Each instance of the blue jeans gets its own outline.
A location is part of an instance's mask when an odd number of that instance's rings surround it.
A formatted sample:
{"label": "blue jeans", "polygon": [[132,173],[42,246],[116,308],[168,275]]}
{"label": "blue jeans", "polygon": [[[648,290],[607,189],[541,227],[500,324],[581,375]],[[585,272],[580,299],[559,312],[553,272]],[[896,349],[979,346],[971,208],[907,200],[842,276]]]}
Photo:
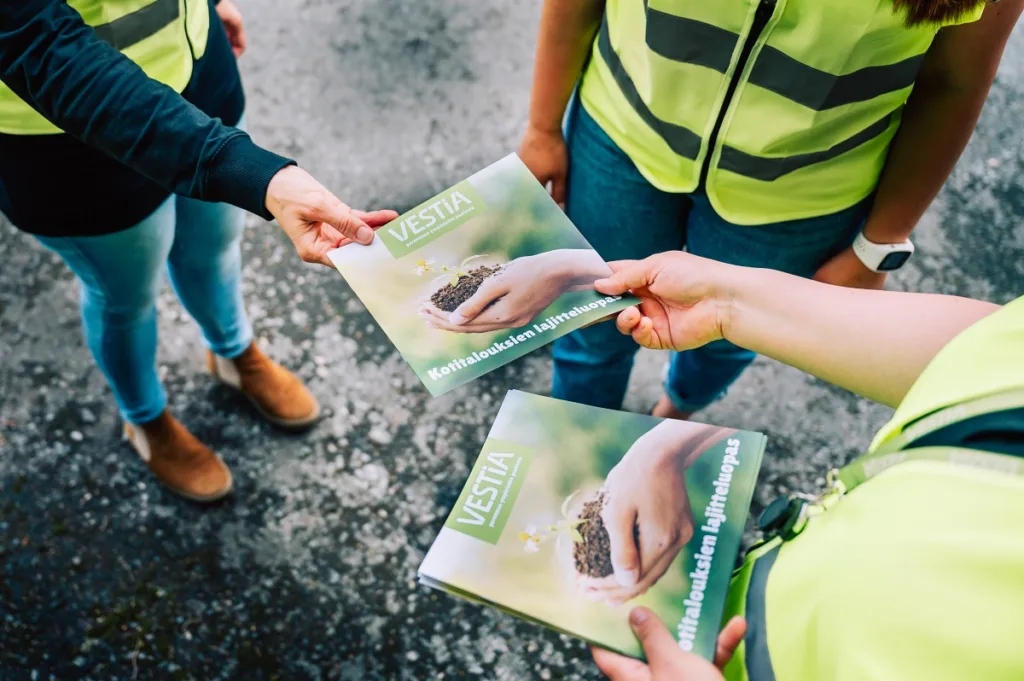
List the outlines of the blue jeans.
{"label": "blue jeans", "polygon": [[[683,249],[700,256],[737,265],[775,269],[806,277],[812,276],[820,265],[851,244],[871,205],[869,200],[834,215],[751,227],[731,224],[718,216],[701,190],[690,195],[663,192],[652,186],[578,102],[568,116],[566,128],[570,159],[566,209],[570,219],[605,260],[641,259],[660,252]],[[637,347],[631,337],[620,335],[611,322],[580,329],[554,342],[553,397],[611,409],[621,408]],[[690,413],[716,401],[754,359],[756,354],[725,341],[716,341],[700,348],[673,354],[665,378],[664,390],[677,409]]]}
{"label": "blue jeans", "polygon": [[79,237],[37,237],[44,246],[60,255],[80,281],[83,325],[88,347],[113,390],[118,407],[127,422],[142,425],[160,415],[168,400],[157,373],[157,326],[155,301],[162,287],[165,265],[179,299],[198,324],[211,351],[228,359],[238,356],[251,344],[253,333],[242,301],[240,244],[244,223],[244,212],[232,206],[172,196],[143,221],[123,231],[101,236]]}

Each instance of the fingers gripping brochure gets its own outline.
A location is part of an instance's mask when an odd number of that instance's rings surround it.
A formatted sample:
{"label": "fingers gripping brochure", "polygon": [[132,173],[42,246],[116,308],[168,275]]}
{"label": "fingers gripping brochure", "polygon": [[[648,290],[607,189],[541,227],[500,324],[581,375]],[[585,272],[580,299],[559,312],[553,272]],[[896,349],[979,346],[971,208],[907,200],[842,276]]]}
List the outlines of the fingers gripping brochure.
{"label": "fingers gripping brochure", "polygon": [[593,281],[610,275],[610,269],[514,153],[482,170],[382,227],[369,247],[353,244],[331,251],[328,256],[433,396],[440,395],[538,348],[571,331],[601,319],[636,303],[634,298],[602,295],[592,288]]}
{"label": "fingers gripping brochure", "polygon": [[628,611],[639,604],[651,608],[674,634],[681,648],[712,660],[730,581],[766,442],[758,433],[595,408],[510,390],[462,492],[418,571],[423,584],[493,607],[632,657],[643,658],[642,650],[628,624]]}

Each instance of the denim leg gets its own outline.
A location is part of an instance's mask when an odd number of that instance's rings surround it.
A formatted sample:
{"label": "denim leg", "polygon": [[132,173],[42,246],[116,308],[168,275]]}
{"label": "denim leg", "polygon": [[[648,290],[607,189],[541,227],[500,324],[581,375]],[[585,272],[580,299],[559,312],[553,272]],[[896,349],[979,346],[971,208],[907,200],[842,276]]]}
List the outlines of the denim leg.
{"label": "denim leg", "polygon": [[253,331],[244,306],[241,288],[241,257],[240,246],[245,216],[242,210],[226,204],[204,202],[177,196],[177,220],[175,240],[168,259],[170,278],[180,301],[200,326],[205,342],[215,354],[228,358],[237,357],[252,343]]}
{"label": "denim leg", "polygon": [[[811,277],[824,262],[850,245],[864,221],[870,206],[870,199],[844,211],[822,217],[757,226],[739,226],[727,222],[717,215],[704,194],[695,194],[687,225],[687,250],[696,255],[737,265],[774,269],[804,277]],[[700,348],[674,354],[666,376],[665,390],[676,408],[682,411],[695,411],[707,406],[720,397],[754,359],[756,354],[725,341],[716,341]]]}
{"label": "denim leg", "polygon": [[168,400],[156,370],[157,332],[155,301],[163,282],[163,269],[174,237],[175,205],[172,197],[166,201],[152,214],[132,228],[108,235],[85,237],[36,237],[44,246],[60,255],[79,280],[84,334],[88,347],[112,389],[119,409],[126,420],[134,424],[147,423],[161,414]]}
{"label": "denim leg", "polygon": [[[241,287],[241,257],[240,246],[245,220],[245,211],[227,204],[205,202],[178,196],[177,200],[177,216],[176,235],[168,262],[171,281],[180,301],[200,327],[206,344],[215,354],[227,358],[237,357],[252,343],[253,329],[245,310]],[[245,130],[244,115],[236,127]]]}
{"label": "denim leg", "polygon": [[[666,193],[654,188],[579,104],[575,104],[567,125],[570,160],[566,208],[568,216],[588,241],[606,260],[639,259],[658,252],[682,248],[683,220],[689,203],[684,196]],[[555,341],[552,396],[584,404],[615,409],[620,407],[625,394],[637,347],[630,337],[621,335],[610,321],[575,331]]]}

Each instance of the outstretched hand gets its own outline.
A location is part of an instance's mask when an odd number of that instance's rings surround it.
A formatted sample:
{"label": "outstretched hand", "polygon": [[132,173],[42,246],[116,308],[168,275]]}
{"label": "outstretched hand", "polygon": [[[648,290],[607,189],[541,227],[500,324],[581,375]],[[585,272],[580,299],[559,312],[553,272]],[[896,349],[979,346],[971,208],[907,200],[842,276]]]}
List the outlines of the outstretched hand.
{"label": "outstretched hand", "polygon": [[612,681],[723,681],[722,670],[731,658],[746,634],[747,623],[740,617],[734,617],[725,625],[718,637],[714,665],[696,655],[681,650],[672,635],[651,611],[646,608],[636,608],[630,614],[630,624],[643,647],[647,659],[646,663],[599,648],[591,648],[595,662],[600,670]]}
{"label": "outstretched hand", "polygon": [[366,212],[349,208],[304,170],[293,165],[280,170],[272,179],[267,190],[266,206],[294,245],[301,259],[307,262],[333,266],[326,254],[331,250],[355,242],[368,245],[374,239],[374,230],[397,218],[398,214],[391,209]]}
{"label": "outstretched hand", "polygon": [[602,519],[608,533],[613,574],[604,578],[577,576],[577,584],[589,598],[618,606],[647,592],[668,570],[685,544],[693,537],[694,523],[686,487],[685,472],[698,457],[734,431],[704,424],[666,419],[636,440],[620,461],[608,474],[605,484],[607,500],[602,511]]}
{"label": "outstretched hand", "polygon": [[506,328],[517,328],[528,323],[564,292],[561,274],[545,267],[544,254],[518,258],[504,266],[500,272],[484,279],[474,294],[451,313],[446,313],[427,303],[422,306],[421,315],[429,326],[462,333],[485,333]]}
{"label": "outstretched hand", "polygon": [[641,299],[641,305],[623,310],[615,320],[620,333],[632,336],[638,344],[653,349],[688,350],[722,338],[728,306],[730,276],[739,268],[681,252],[656,254],[641,261],[621,261],[610,263],[613,275],[595,282],[595,289],[607,295],[621,295],[630,292]]}
{"label": "outstretched hand", "polygon": [[516,258],[504,266],[500,272],[484,279],[474,294],[451,313],[445,313],[426,301],[422,304],[420,314],[429,326],[459,333],[486,333],[503,329],[518,328],[528,324],[563,294],[582,286],[588,288],[597,278],[608,274],[608,267],[596,252],[586,249],[559,249],[534,255]]}

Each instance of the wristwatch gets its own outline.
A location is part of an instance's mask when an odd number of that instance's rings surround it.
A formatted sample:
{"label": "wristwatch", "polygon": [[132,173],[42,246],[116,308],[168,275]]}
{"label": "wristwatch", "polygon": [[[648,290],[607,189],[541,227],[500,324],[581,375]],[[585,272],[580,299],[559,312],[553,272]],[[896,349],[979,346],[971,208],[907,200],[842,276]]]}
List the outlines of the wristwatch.
{"label": "wristwatch", "polygon": [[913,245],[909,239],[901,243],[893,244],[877,244],[867,239],[862,233],[858,233],[853,245],[853,249],[856,255],[867,268],[878,273],[890,272],[898,269],[904,265],[915,250]]}

